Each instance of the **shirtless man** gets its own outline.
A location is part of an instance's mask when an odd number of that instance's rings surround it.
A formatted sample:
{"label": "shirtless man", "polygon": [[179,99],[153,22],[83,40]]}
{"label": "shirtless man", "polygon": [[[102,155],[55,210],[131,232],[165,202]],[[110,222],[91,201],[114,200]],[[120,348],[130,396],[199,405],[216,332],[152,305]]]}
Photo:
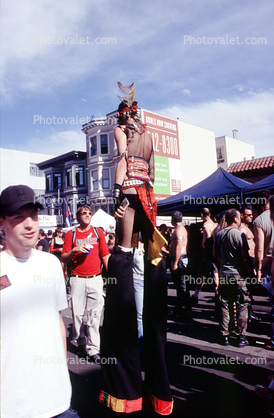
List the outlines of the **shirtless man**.
{"label": "shirtless man", "polygon": [[[202,241],[202,263],[205,267],[201,275],[208,277],[209,273],[213,272],[215,283],[215,293],[219,292],[218,291],[219,282],[218,271],[216,266],[213,262],[213,258],[211,246],[213,250],[213,233],[217,225],[212,221],[211,216],[210,210],[207,208],[203,208],[201,211],[201,216],[203,223],[203,227],[202,232],[203,236]],[[204,284],[204,283],[199,284],[201,285],[197,285],[194,293],[192,296],[192,305],[198,305],[198,295]]]}
{"label": "shirtless man", "polygon": [[249,247],[249,255],[252,259],[254,262],[255,258],[255,244],[254,235],[248,225],[252,224],[253,218],[252,210],[247,207],[243,207],[240,212],[241,214],[241,225],[239,228],[240,231],[245,233],[246,235]]}
{"label": "shirtless man", "polygon": [[203,234],[202,247],[205,248],[205,244],[207,239],[211,237],[215,228],[216,228],[216,224],[212,221],[211,216],[210,210],[207,208],[203,208],[201,212],[201,217],[203,221]]}
{"label": "shirtless man", "polygon": [[[113,195],[116,210],[115,215],[119,218],[116,224],[117,242],[109,259],[108,268],[109,277],[116,278],[115,286],[107,286],[104,321],[101,336],[101,355],[106,358],[115,358],[115,364],[101,364],[102,383],[99,400],[116,412],[130,413],[142,410],[142,379],[137,324],[137,316],[133,280],[133,264],[132,237],[141,232],[146,253],[148,245],[156,227],[156,218],[157,206],[153,190],[154,172],[154,156],[152,139],[137,120],[137,102],[131,103],[132,97],[120,103],[117,114],[118,124],[114,132],[118,155],[114,160],[117,164],[114,178]],[[164,257],[156,267],[147,261],[147,257],[144,257],[144,294],[143,313],[144,323],[143,332],[145,344],[144,359],[145,363],[147,385],[153,401],[153,407],[159,414],[169,415],[172,411],[173,404],[164,355],[165,343],[166,323],[159,312],[164,312],[166,307],[166,300],[161,295],[166,295],[165,262]],[[123,201],[129,203],[124,212],[119,214],[123,205]]]}
{"label": "shirtless man", "polygon": [[175,229],[171,236],[170,250],[169,251],[171,263],[171,272],[173,280],[177,290],[177,300],[175,308],[173,312],[175,315],[179,315],[183,314],[187,318],[191,316],[191,309],[189,289],[189,282],[185,276],[188,263],[187,248],[187,242],[188,238],[186,230],[182,223],[182,213],[178,211],[174,211],[172,214],[172,224],[175,228]]}
{"label": "shirtless man", "polygon": [[[247,207],[243,207],[240,211],[241,217],[241,224],[239,228],[240,231],[245,233],[249,247],[249,255],[252,260],[253,267],[255,268],[255,238],[253,233],[248,225],[252,224],[253,218],[252,209],[251,209]],[[253,321],[257,322],[261,321],[261,318],[260,318],[255,314],[251,305],[250,303],[249,308],[249,322]],[[249,285],[248,288],[250,292],[251,302],[251,304],[253,300],[252,295],[253,288],[252,290],[253,285]]]}
{"label": "shirtless man", "polygon": [[[154,174],[154,160],[153,143],[150,135],[146,132],[141,133],[129,128],[133,119],[128,114],[130,109],[122,102],[118,109],[118,116],[119,124],[115,129],[114,133],[119,155],[117,161],[113,194],[116,203],[115,208],[119,206],[124,197],[127,197],[130,203],[121,221],[117,223],[118,243],[125,250],[130,250],[132,247],[132,236],[134,224],[138,224],[145,242],[152,236],[154,223],[156,227],[156,203],[153,190]],[[149,222],[146,215],[150,215]]]}

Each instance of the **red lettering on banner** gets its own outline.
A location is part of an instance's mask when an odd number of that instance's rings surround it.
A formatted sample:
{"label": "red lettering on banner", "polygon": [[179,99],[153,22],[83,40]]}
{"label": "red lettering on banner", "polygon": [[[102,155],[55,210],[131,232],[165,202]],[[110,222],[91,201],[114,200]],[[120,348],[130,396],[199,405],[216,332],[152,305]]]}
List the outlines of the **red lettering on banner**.
{"label": "red lettering on banner", "polygon": [[177,121],[158,115],[143,110],[144,118],[144,122],[147,126],[147,131],[151,136],[153,141],[154,153],[156,155],[168,157],[178,159],[180,159],[179,139],[178,134],[178,125]]}

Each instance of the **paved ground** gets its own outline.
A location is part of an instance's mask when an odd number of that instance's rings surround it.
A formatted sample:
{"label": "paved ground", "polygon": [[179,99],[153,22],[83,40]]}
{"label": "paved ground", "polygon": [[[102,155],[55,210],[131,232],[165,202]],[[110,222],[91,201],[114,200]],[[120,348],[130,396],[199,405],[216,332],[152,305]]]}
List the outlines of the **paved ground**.
{"label": "paved ground", "polygon": [[[175,303],[175,291],[171,282],[169,282],[168,297],[168,304],[169,312],[167,328],[167,363],[174,402],[174,411],[171,417],[198,418],[219,418],[274,417],[274,410],[257,397],[253,386],[258,383],[266,385],[268,381],[267,377],[274,372],[274,352],[265,348],[264,344],[268,342],[270,305],[266,294],[263,288],[259,288],[255,293],[253,307],[256,313],[261,316],[263,322],[249,326],[247,335],[251,345],[240,349],[236,345],[236,338],[231,336],[231,346],[225,347],[219,344],[219,338],[218,323],[214,317],[214,302],[212,289],[206,288],[200,293],[199,304],[193,310],[192,320],[184,321],[170,315]],[[76,348],[71,336],[71,311],[68,309],[63,312],[68,338],[68,362],[73,389],[72,404],[82,418],[121,417],[121,414],[113,413],[97,401],[100,387],[100,366],[79,359],[76,354]],[[150,408],[150,404],[145,397],[143,411],[129,415],[129,417],[151,418],[157,416]]]}

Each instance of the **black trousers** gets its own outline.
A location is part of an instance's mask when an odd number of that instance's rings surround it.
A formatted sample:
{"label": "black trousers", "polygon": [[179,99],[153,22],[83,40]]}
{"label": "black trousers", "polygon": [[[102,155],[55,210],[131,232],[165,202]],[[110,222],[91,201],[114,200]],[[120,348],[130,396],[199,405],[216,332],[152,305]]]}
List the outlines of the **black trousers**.
{"label": "black trousers", "polygon": [[[101,367],[102,383],[101,391],[99,400],[117,412],[133,412],[142,409],[142,389],[141,368],[137,327],[137,315],[134,294],[132,268],[133,254],[129,252],[124,252],[117,246],[110,257],[108,273],[111,278],[107,287],[105,310],[101,339],[101,358],[103,359]],[[172,412],[172,400],[165,359],[166,325],[167,297],[167,284],[165,276],[165,258],[156,267],[145,261],[144,300],[143,322],[144,326],[144,350],[146,383],[153,401],[154,408],[157,412],[165,410]]]}
{"label": "black trousers", "polygon": [[[178,269],[176,271],[171,270],[172,278],[176,288],[177,292],[177,298],[175,308],[179,313],[184,307],[186,315],[187,314],[191,313],[191,303],[189,286],[188,263],[188,259],[187,255],[181,255],[179,259],[178,265]],[[172,266],[172,259],[171,264]]]}

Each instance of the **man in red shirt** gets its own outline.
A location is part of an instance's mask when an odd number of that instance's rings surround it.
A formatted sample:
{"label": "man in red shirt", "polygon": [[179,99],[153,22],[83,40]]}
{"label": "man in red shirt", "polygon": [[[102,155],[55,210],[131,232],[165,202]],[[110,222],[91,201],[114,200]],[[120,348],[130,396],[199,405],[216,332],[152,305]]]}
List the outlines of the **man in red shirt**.
{"label": "man in red shirt", "polygon": [[[101,273],[101,259],[106,269],[110,255],[103,231],[99,227],[97,231],[99,234],[99,240],[94,229],[90,224],[93,213],[90,207],[86,205],[78,208],[76,215],[80,225],[76,228],[74,235],[72,230],[68,231],[65,238],[62,254],[62,262],[72,261],[72,276],[70,280],[73,323],[73,331],[74,337],[77,341],[79,349],[78,355],[100,364],[100,340],[99,329],[101,313],[103,308],[104,301],[103,296],[103,281]],[[87,338],[84,333],[83,316],[87,314]]]}

